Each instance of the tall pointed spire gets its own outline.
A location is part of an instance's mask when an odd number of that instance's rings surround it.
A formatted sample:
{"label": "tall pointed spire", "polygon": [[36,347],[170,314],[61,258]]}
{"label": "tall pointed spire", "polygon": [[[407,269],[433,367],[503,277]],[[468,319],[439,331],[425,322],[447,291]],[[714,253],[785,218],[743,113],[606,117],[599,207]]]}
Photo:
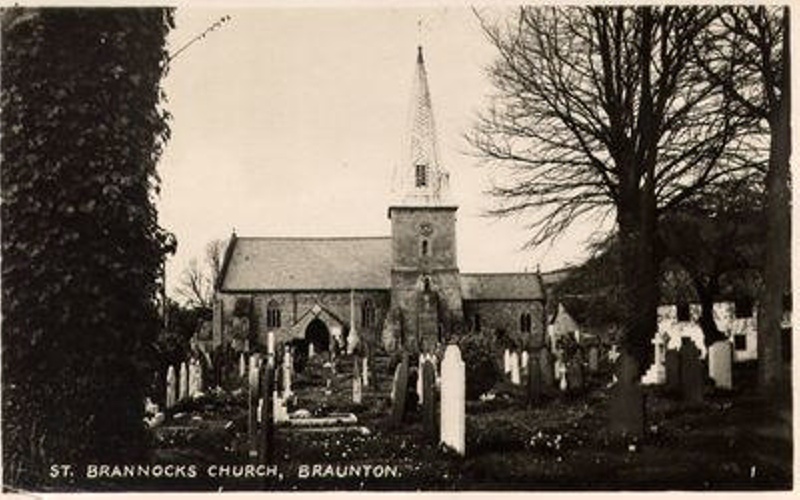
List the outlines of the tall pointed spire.
{"label": "tall pointed spire", "polygon": [[435,124],[422,47],[418,46],[415,77],[414,78],[405,149],[405,157],[395,173],[394,189],[397,204],[405,205],[438,205],[449,203],[449,173],[440,165],[437,145]]}

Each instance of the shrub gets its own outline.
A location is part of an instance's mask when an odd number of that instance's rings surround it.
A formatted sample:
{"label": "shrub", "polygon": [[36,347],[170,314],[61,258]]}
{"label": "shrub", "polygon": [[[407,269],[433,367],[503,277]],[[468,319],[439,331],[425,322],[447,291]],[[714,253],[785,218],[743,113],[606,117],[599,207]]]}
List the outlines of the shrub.
{"label": "shrub", "polygon": [[500,378],[501,372],[494,359],[495,345],[492,339],[477,332],[472,332],[461,338],[459,344],[466,371],[466,398],[472,400],[478,399],[480,395],[492,388]]}

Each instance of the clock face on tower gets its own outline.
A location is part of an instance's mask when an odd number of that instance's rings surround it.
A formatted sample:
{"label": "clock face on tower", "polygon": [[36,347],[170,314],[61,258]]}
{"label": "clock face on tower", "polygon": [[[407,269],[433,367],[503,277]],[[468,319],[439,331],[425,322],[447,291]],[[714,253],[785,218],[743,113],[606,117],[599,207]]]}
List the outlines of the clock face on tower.
{"label": "clock face on tower", "polygon": [[429,236],[433,233],[433,228],[431,224],[429,223],[422,223],[420,226],[420,233],[425,236]]}

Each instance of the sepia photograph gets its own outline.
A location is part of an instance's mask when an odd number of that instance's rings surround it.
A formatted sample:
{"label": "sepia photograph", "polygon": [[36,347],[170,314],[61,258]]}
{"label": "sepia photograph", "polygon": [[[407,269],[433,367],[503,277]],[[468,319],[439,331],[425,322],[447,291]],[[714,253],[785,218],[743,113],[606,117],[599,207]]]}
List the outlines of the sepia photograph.
{"label": "sepia photograph", "polygon": [[266,2],[63,6],[29,3],[0,5],[0,161],[2,472],[3,494],[161,492],[500,492],[735,491],[788,493],[794,490],[792,258],[792,54],[798,15],[787,3],[716,4],[406,3]]}

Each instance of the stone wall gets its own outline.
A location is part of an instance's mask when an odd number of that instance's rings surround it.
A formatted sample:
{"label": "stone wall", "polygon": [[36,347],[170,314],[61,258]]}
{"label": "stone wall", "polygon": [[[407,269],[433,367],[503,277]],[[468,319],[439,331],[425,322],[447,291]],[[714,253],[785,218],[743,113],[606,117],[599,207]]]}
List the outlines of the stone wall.
{"label": "stone wall", "polygon": [[[219,293],[222,306],[218,309],[222,316],[221,322],[223,333],[222,337],[226,339],[230,337],[234,308],[238,297],[252,300],[250,334],[252,341],[263,346],[266,341],[267,331],[275,331],[277,342],[285,342],[297,338],[304,338],[305,333],[304,328],[310,320],[316,317],[322,320],[331,332],[337,326],[341,327],[343,335],[350,331],[351,299],[351,291],[309,292],[266,292],[247,294],[235,294]],[[379,345],[382,326],[389,307],[389,290],[377,290],[369,291],[355,290],[354,295],[354,318],[359,336],[371,345]],[[375,307],[375,321],[370,328],[362,328],[362,305],[367,298],[371,299]],[[281,325],[276,328],[267,327],[267,306],[272,301],[276,302],[281,314]]]}
{"label": "stone wall", "polygon": [[[513,338],[517,338],[523,343],[522,348],[532,347],[543,342],[545,329],[543,310],[544,306],[542,302],[537,300],[516,300],[512,301],[494,300],[470,300],[464,302],[464,316],[468,330],[474,328],[476,314],[480,316],[480,331],[494,334],[499,330],[503,330]],[[531,317],[531,333],[523,334],[520,330],[520,321],[522,313],[529,313]]]}

